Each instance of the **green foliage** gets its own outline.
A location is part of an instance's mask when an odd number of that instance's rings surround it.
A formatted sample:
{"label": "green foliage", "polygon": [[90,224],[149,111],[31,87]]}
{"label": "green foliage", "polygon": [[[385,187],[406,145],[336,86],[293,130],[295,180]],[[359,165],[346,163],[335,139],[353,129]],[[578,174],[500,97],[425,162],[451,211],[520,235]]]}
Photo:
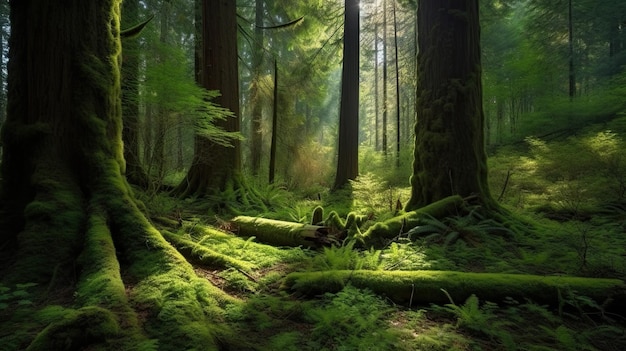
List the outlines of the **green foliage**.
{"label": "green foliage", "polygon": [[28,289],[38,285],[35,283],[27,283],[23,284],[16,284],[13,288],[0,284],[0,311],[9,309],[10,307],[15,306],[32,305],[33,303],[31,294]]}
{"label": "green foliage", "polygon": [[399,242],[393,242],[386,248],[381,251],[381,263],[385,270],[414,270],[427,269],[431,268],[433,262],[427,258],[424,248],[415,244],[411,241],[399,239]]}
{"label": "green foliage", "polygon": [[451,313],[457,318],[456,327],[463,328],[476,333],[500,339],[509,348],[514,345],[510,339],[510,335],[501,334],[501,330],[504,325],[503,322],[496,321],[496,317],[494,311],[498,308],[497,304],[487,302],[481,307],[477,296],[473,294],[468,298],[463,305],[459,305],[455,304],[452,298],[446,291],[442,289],[450,301],[450,303],[444,305],[443,310]]}
{"label": "green foliage", "polygon": [[356,240],[350,240],[339,246],[324,247],[323,252],[312,259],[308,268],[312,270],[356,270],[365,269],[376,270],[381,268],[380,256],[382,251],[371,249],[368,251],[361,251],[355,249]]}
{"label": "green foliage", "polygon": [[410,197],[405,188],[400,189],[389,186],[381,177],[372,173],[363,173],[356,180],[350,182],[353,192],[353,210],[359,213],[368,214],[378,220],[383,220],[389,218],[395,214],[397,201],[406,201]]}
{"label": "green foliage", "polygon": [[395,339],[383,323],[383,318],[391,312],[389,306],[380,298],[368,291],[347,286],[341,291],[335,294],[325,294],[319,307],[305,311],[305,318],[314,324],[311,335],[312,339],[309,343],[309,348],[320,350],[358,350],[367,349],[373,345],[384,350],[390,347]]}
{"label": "green foliage", "polygon": [[415,240],[419,237],[423,237],[426,242],[433,242],[440,243],[446,246],[452,245],[459,239],[475,244],[483,240],[490,235],[513,236],[512,231],[493,219],[487,218],[480,213],[479,209],[474,209],[466,215],[458,215],[439,219],[427,215],[420,221],[423,223],[408,231],[407,235],[409,239]]}
{"label": "green foliage", "polygon": [[531,156],[504,150],[498,155],[490,159],[491,171],[490,182],[495,189],[502,188],[505,183],[506,174],[509,173],[509,178],[503,193],[502,201],[520,208],[540,207],[553,211],[560,211],[569,216],[583,215],[604,203],[623,200],[625,195],[626,163],[626,153],[621,136],[608,130],[596,131],[592,130],[580,136],[570,137],[566,140],[549,142],[535,138],[527,138]]}

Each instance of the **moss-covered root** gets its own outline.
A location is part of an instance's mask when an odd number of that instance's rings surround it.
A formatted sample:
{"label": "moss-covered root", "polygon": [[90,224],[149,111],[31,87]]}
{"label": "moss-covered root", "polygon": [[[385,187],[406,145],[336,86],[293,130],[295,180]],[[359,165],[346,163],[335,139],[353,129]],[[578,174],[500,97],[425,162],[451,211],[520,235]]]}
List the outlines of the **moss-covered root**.
{"label": "moss-covered root", "polygon": [[108,340],[118,338],[121,331],[115,315],[112,312],[102,308],[93,306],[89,306],[76,310],[68,310],[63,318],[59,321],[50,324],[32,341],[27,350],[81,350],[85,349],[102,350],[110,349],[119,347],[119,345],[112,346]]}
{"label": "moss-covered root", "polygon": [[179,235],[165,231],[161,231],[164,238],[174,245],[178,250],[182,254],[189,260],[196,263],[217,268],[235,268],[244,271],[251,271],[254,267],[254,265],[248,262],[236,259],[220,253],[198,244]]}
{"label": "moss-covered root", "polygon": [[499,302],[508,297],[523,301],[527,298],[539,303],[555,305],[559,303],[559,298],[568,290],[602,303],[608,299],[612,300],[611,307],[622,309],[626,303],[626,286],[623,281],[616,279],[601,279],[574,277],[487,273],[469,273],[450,271],[325,271],[323,272],[299,272],[288,274],[283,283],[283,288],[293,290],[306,295],[317,295],[329,292],[337,292],[348,284],[360,288],[366,288],[385,296],[400,304],[450,303],[448,299],[441,289],[445,289],[456,303],[460,303],[473,294],[486,301]]}
{"label": "moss-covered root", "polygon": [[320,206],[318,206],[314,208],[312,215],[311,224],[314,225],[319,225],[323,224],[324,209]]}
{"label": "moss-covered root", "polygon": [[251,237],[254,236],[259,241],[274,245],[295,247],[299,246],[310,247],[319,247],[334,242],[334,238],[330,235],[327,227],[291,222],[267,219],[257,217],[239,216],[232,219],[231,221],[238,229],[238,234]]}
{"label": "moss-covered root", "polygon": [[240,302],[205,280],[197,276],[192,267],[185,258],[154,229],[133,203],[123,196],[108,198],[111,216],[115,221],[115,227],[119,229],[119,246],[129,264],[124,271],[133,282],[133,286],[129,289],[130,303],[141,307],[145,318],[142,325],[144,331],[150,339],[158,340],[158,350],[186,350],[190,349],[219,350],[224,342],[230,346],[241,344],[224,321],[224,308],[228,305]]}
{"label": "moss-covered root", "polygon": [[462,198],[458,195],[450,196],[426,206],[416,210],[408,212],[372,226],[358,238],[364,242],[367,246],[378,244],[381,240],[388,239],[392,239],[418,225],[420,220],[426,216],[440,218],[458,213],[462,209],[464,202]]}

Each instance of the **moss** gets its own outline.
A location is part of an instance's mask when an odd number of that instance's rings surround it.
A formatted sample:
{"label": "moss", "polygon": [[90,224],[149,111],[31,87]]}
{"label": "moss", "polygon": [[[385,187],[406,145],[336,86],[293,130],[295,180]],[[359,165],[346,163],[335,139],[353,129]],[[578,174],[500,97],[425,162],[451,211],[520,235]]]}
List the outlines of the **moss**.
{"label": "moss", "polygon": [[323,223],[324,211],[324,210],[322,206],[316,206],[313,211],[312,216],[311,224],[314,225],[320,225],[320,223]]}
{"label": "moss", "polygon": [[216,268],[220,268],[224,269],[229,268],[234,268],[246,271],[251,271],[254,267],[251,263],[236,259],[202,246],[190,240],[185,239],[180,235],[174,234],[163,230],[162,235],[168,240],[173,243],[173,245],[191,261]]}
{"label": "moss", "polygon": [[115,340],[120,336],[121,330],[114,314],[107,310],[99,307],[90,306],[75,310],[64,310],[63,318],[50,324],[32,341],[27,350],[76,350],[87,349],[102,350],[111,349],[121,346]]}
{"label": "moss", "polygon": [[626,285],[620,280],[557,276],[552,277],[531,275],[488,273],[470,273],[450,271],[327,271],[325,272],[298,272],[289,274],[285,279],[282,287],[308,295],[315,295],[327,292],[336,292],[347,284],[360,288],[366,288],[385,296],[395,302],[404,304],[415,303],[449,303],[448,298],[440,289],[445,289],[455,301],[463,301],[474,293],[482,300],[497,302],[509,297],[522,301],[527,298],[537,302],[555,305],[559,303],[560,293],[567,290],[575,291],[579,295],[589,297],[600,303],[612,298],[614,305],[622,309],[626,300]]}
{"label": "moss", "polygon": [[328,226],[336,228],[340,230],[344,230],[346,228],[345,223],[341,218],[336,211],[331,211],[328,216],[324,223],[327,227]]}
{"label": "moss", "polygon": [[239,216],[232,219],[232,223],[237,226],[240,234],[246,236],[255,236],[259,241],[280,246],[289,246],[296,247],[300,246],[307,247],[315,247],[320,245],[319,240],[323,235],[319,230],[323,227],[319,227],[306,224],[291,222],[268,219],[256,217]]}
{"label": "moss", "polygon": [[381,223],[377,223],[369,228],[367,231],[357,238],[369,245],[377,245],[381,240],[394,238],[403,233],[413,228],[419,224],[421,219],[426,216],[430,216],[435,218],[439,218],[458,213],[463,206],[463,199],[457,195],[453,195],[445,198],[416,210],[410,211]]}

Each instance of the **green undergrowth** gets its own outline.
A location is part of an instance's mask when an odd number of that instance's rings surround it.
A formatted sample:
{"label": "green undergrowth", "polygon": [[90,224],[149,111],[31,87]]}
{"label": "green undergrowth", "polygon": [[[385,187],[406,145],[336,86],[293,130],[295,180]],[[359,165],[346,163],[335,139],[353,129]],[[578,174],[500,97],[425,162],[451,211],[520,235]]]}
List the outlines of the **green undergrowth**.
{"label": "green undergrowth", "polygon": [[[92,205],[85,253],[76,264],[82,283],[51,295],[46,284],[4,282],[0,287],[0,320],[0,350],[25,350],[36,334],[48,346],[65,326],[75,334],[67,337],[92,339],[124,349],[130,340],[119,341],[120,336],[140,328],[143,334],[134,340],[136,349],[211,347],[250,350],[619,350],[626,349],[624,309],[598,300],[598,289],[626,277],[625,235],[626,219],[624,148],[618,123],[557,141],[527,139],[526,149],[503,150],[491,159],[491,191],[517,221],[529,224],[526,231],[502,221],[504,215],[490,216],[479,207],[465,204],[442,216],[420,215],[410,229],[400,220],[398,230],[371,248],[358,238],[378,223],[400,218],[409,187],[398,187],[392,176],[380,176],[374,168],[340,191],[332,192],[319,188],[294,192],[284,185],[264,186],[251,182],[257,202],[240,203],[237,193],[227,195],[228,209],[216,212],[208,198],[177,199],[166,194],[137,192],[162,235],[151,231],[129,245],[111,247],[105,220]],[[351,233],[345,241],[315,250],[298,247],[275,247],[258,242],[256,237],[240,238],[227,219],[239,214],[310,224],[315,214],[320,221]],[[117,224],[110,228],[122,234],[145,230],[147,223],[134,223],[119,210],[110,214]],[[571,281],[585,285],[571,290],[571,283],[551,291],[549,299],[541,300],[542,283],[567,281],[569,276],[610,279]],[[421,271],[445,277],[429,284],[407,279]],[[42,206],[28,209],[31,217],[52,211]],[[137,315],[122,322],[117,316],[128,313]],[[167,246],[165,240],[178,249],[156,253]],[[362,282],[376,281],[384,290]],[[80,329],[86,323],[98,328]],[[115,257],[124,257],[117,267]],[[518,283],[519,289],[505,290]]]}

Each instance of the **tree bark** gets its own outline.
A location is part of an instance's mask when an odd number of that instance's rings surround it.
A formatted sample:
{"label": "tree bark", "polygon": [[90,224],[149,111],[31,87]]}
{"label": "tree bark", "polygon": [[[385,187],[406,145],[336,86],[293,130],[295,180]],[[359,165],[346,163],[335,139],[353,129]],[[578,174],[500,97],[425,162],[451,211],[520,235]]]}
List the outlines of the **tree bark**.
{"label": "tree bark", "polygon": [[387,0],[383,0],[383,25],[382,29],[383,35],[382,43],[383,49],[383,57],[382,62],[383,66],[382,81],[382,98],[383,102],[382,127],[382,146],[383,155],[387,157],[388,147],[388,135],[387,131],[388,123],[388,110],[387,87],[387,18]]}
{"label": "tree bark", "polygon": [[277,142],[278,136],[278,96],[279,98],[278,89],[278,67],[276,59],[274,61],[274,76],[273,97],[272,128],[272,132],[270,144],[269,170],[268,179],[269,183],[272,184],[274,183],[275,177]]}
{"label": "tree bark", "polygon": [[[202,86],[209,90],[219,90],[222,95],[214,100],[218,105],[230,109],[236,116],[218,121],[214,124],[227,132],[240,132],[239,87],[237,45],[237,28],[236,5],[235,1],[215,0],[204,0],[202,12],[202,63],[200,71]],[[186,177],[178,187],[177,192],[183,196],[192,195],[202,195],[218,193],[233,187],[239,187],[241,180],[241,156],[240,143],[237,139],[232,141],[233,147],[227,147],[216,143],[201,136],[196,135],[194,145],[194,155],[191,166]]]}
{"label": "tree bark", "polygon": [[418,65],[419,87],[418,119],[415,128],[415,145],[411,197],[406,206],[407,210],[418,208],[456,193],[464,198],[475,194],[487,206],[495,205],[488,190],[486,155],[484,147],[484,116],[482,106],[481,61],[478,13],[478,1],[432,0],[420,0],[419,5],[419,46]]}
{"label": "tree bark", "polygon": [[263,25],[264,4],[264,0],[256,0],[255,11],[255,25],[256,23],[252,53],[252,80],[250,88],[251,108],[251,148],[250,152],[251,166],[253,175],[257,175],[260,169],[262,152],[263,138],[262,130],[263,110],[263,105],[261,89],[260,87],[262,75],[263,52],[264,44],[264,37],[263,30],[259,27]]}
{"label": "tree bark", "polygon": [[[143,215],[124,176],[120,87],[120,0],[67,1],[63,0],[17,0],[10,3],[12,24],[8,82],[9,104],[7,120],[3,130],[5,149],[3,156],[0,207],[0,278],[3,285],[37,283],[38,289],[32,297],[37,303],[0,320],[0,329],[10,332],[29,324],[29,332],[15,335],[28,350],[86,349],[157,349],[169,350],[199,348],[213,350],[218,348],[216,338],[224,337],[217,326],[220,307],[236,301],[195,275],[192,268],[172,246],[168,244]],[[48,319],[32,318],[43,313]],[[39,329],[40,333],[33,339],[28,339]],[[58,305],[52,310],[45,305]]]}
{"label": "tree bark", "polygon": [[[129,182],[146,188],[148,184],[148,178],[140,161],[139,146],[139,84],[138,80],[139,72],[139,44],[137,38],[128,38],[123,41],[122,83],[121,81],[122,97],[123,134],[124,150],[124,158],[126,162],[126,176]],[[122,24],[123,28],[128,28],[135,25],[139,22],[139,2],[136,0],[128,0],[123,2],[122,13]]]}
{"label": "tree bark", "polygon": [[401,134],[401,121],[400,114],[401,116],[400,93],[400,73],[398,55],[398,34],[396,10],[396,5],[395,0],[393,2],[393,10],[394,42],[395,64],[395,71],[396,75],[395,79],[396,97],[396,167],[399,168],[400,166]]}
{"label": "tree bark", "polygon": [[334,186],[335,190],[347,184],[349,180],[354,180],[358,175],[358,153],[359,101],[359,24],[360,8],[358,0],[345,0],[344,42],[341,98],[340,107],[339,138],[337,171]]}

